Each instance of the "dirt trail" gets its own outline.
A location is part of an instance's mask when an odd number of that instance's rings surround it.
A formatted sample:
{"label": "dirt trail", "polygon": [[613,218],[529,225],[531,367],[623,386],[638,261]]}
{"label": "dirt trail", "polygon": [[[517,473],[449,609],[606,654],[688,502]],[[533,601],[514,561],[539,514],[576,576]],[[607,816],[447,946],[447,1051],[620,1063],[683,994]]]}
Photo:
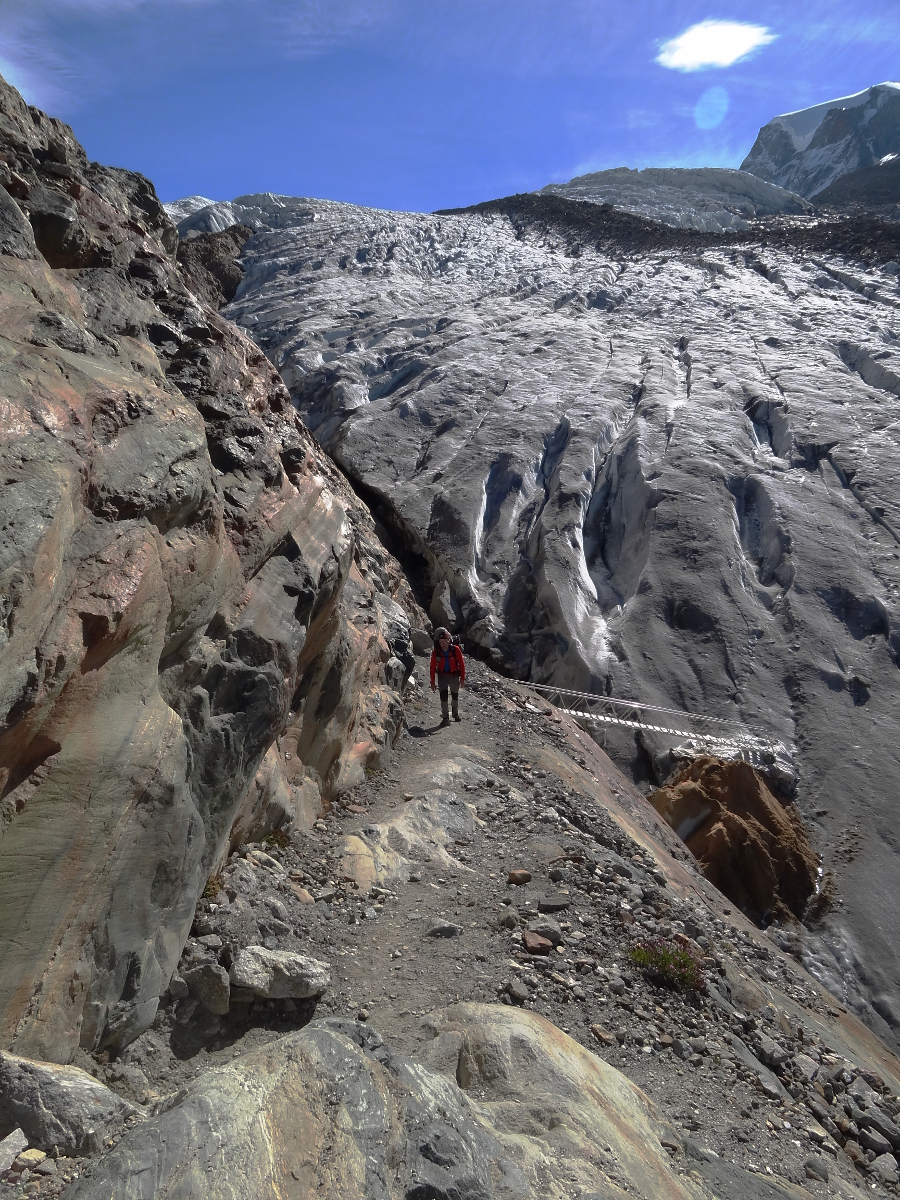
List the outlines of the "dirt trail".
{"label": "dirt trail", "polygon": [[[830,1117],[841,1140],[843,1069],[851,1080],[861,1065],[884,1079],[888,1114],[895,1109],[900,1064],[793,960],[741,915],[697,873],[689,853],[646,801],[583,731],[523,689],[473,661],[461,700],[462,722],[440,729],[438,699],[429,692],[408,700],[406,726],[388,770],[372,774],[309,830],[295,832],[286,845],[241,846],[200,906],[180,969],[217,960],[226,967],[243,946],[254,944],[311,955],[330,965],[331,985],[319,1002],[233,1000],[227,1016],[215,1016],[173,984],[153,1028],[129,1048],[120,1063],[88,1065],[111,1085],[138,1099],[171,1092],[194,1077],[317,1017],[334,1014],[366,1020],[400,1051],[413,1055],[434,1037],[432,1013],[457,999],[521,1005],[540,1013],[640,1085],[680,1133],[670,1151],[684,1171],[699,1171],[713,1187],[715,1172],[738,1171],[747,1196],[860,1195],[861,1173],[819,1122]],[[686,937],[703,963],[709,992],[681,994],[650,983],[628,957],[638,939]],[[526,954],[522,934],[532,926],[552,944],[547,955]],[[511,871],[527,871],[531,881],[515,887],[508,883]],[[821,1079],[835,1078],[828,1103]],[[823,1163],[828,1180],[812,1177]]]}

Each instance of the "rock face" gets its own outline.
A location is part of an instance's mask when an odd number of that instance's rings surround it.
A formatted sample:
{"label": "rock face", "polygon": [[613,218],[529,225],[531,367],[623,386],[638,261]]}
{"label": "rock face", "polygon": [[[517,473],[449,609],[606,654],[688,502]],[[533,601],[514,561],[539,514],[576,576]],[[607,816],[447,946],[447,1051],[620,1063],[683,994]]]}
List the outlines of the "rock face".
{"label": "rock face", "polygon": [[746,171],[714,168],[646,168],[640,171],[622,167],[576,177],[564,184],[551,184],[543,189],[543,193],[613,205],[625,211],[679,228],[715,233],[749,228],[748,220],[756,217],[810,212],[813,208],[798,195],[760,179]]}
{"label": "rock face", "polygon": [[745,762],[722,762],[703,756],[683,767],[665,786],[652,794],[649,800],[695,855],[706,878],[752,919],[760,923],[801,917],[816,885],[818,864],[794,805],[785,806],[768,790],[763,779]]}
{"label": "rock face", "polygon": [[[91,1178],[76,1182],[67,1193],[74,1200],[101,1195],[131,1200],[181,1196],[256,1197],[261,1195],[384,1198],[469,1197],[473,1200],[501,1200],[573,1193],[613,1197],[629,1192],[681,1200],[705,1194],[700,1186],[674,1169],[660,1139],[670,1135],[644,1094],[625,1078],[540,1017],[496,1006],[456,1005],[432,1019],[433,1041],[423,1044],[419,1061],[395,1053],[372,1028],[347,1020],[325,1019],[218,1070],[176,1095],[168,1109],[133,1133],[101,1161]],[[427,1065],[430,1058],[447,1069],[448,1076]]]}
{"label": "rock face", "polygon": [[[842,995],[856,972],[872,1004],[868,1018],[887,1036],[900,1027],[900,960],[881,906],[900,892],[892,813],[900,772],[893,741],[899,711],[900,463],[890,426],[900,395],[896,276],[878,264],[900,255],[896,227],[852,222],[719,236],[688,234],[557,197],[519,197],[458,215],[415,216],[296,200],[297,226],[258,232],[243,248],[244,281],[227,311],[271,354],[310,428],[376,505],[376,514],[415,554],[444,606],[449,595],[466,640],[500,666],[520,676],[732,719],[785,745],[794,756],[798,806],[845,902],[831,922],[818,971]],[[637,778],[659,784],[671,771],[670,746],[655,735],[607,735],[609,752]]]}
{"label": "rock face", "polygon": [[216,309],[233,298],[243,277],[239,261],[240,250],[253,231],[247,226],[235,225],[223,231],[205,236],[195,235],[178,245],[177,259],[191,282],[191,286],[198,297]]}
{"label": "rock face", "polygon": [[68,1062],[77,1048],[118,1050],[151,1022],[186,939],[200,889],[227,848],[235,816],[261,836],[279,822],[314,819],[324,797],[390,753],[401,715],[396,670],[385,672],[409,628],[401,603],[411,603],[397,567],[378,545],[371,519],[305,432],[276,373],[254,344],[204,303],[173,257],[178,237],[147,179],[91,164],[67,127],[26,106],[14,90],[0,83],[0,309],[2,316],[3,487],[0,512],[0,1043],[30,1056]]}
{"label": "rock face", "polygon": [[775,117],[761,129],[740,169],[808,197],[815,197],[842,175],[873,165],[886,156],[900,153],[900,83],[882,83],[855,94]]}
{"label": "rock face", "polygon": [[900,215],[900,156],[890,155],[873,165],[842,175],[816,196],[816,206],[830,207],[849,212],[878,212],[895,219]]}

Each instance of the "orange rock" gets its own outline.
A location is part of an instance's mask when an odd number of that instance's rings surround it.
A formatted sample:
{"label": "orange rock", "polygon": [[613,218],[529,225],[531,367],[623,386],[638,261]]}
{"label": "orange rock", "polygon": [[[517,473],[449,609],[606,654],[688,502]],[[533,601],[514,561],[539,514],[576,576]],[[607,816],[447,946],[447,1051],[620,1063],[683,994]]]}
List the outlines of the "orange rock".
{"label": "orange rock", "polygon": [[516,869],[509,872],[508,879],[509,884],[515,886],[522,886],[531,881],[532,877],[529,871],[522,869]]}
{"label": "orange rock", "polygon": [[707,879],[754,920],[800,916],[816,885],[818,863],[796,809],[771,791],[762,777],[746,763],[725,761],[705,756],[692,761],[649,798],[654,807],[682,839],[698,861]]}

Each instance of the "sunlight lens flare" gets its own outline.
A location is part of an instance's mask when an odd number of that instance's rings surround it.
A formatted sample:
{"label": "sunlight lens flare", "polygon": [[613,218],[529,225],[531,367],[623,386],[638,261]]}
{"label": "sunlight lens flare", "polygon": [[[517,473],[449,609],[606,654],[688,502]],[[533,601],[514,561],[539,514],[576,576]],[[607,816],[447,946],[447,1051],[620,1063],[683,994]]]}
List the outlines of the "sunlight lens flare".
{"label": "sunlight lens flare", "polygon": [[709,130],[718,127],[724,119],[728,111],[729,105],[729,96],[727,90],[721,87],[713,87],[706,90],[700,97],[694,109],[694,118],[696,126],[702,130]]}
{"label": "sunlight lens flare", "polygon": [[770,43],[777,37],[767,27],[740,22],[712,20],[708,19],[690,27],[677,37],[663,44],[655,61],[668,68],[688,72],[702,69],[727,67],[745,58],[755,50]]}

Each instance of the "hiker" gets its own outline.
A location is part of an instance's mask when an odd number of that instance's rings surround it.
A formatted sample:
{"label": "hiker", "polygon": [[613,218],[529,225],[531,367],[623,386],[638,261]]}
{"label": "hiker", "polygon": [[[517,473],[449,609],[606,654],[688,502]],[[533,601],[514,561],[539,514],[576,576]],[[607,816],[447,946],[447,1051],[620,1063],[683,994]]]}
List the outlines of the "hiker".
{"label": "hiker", "polygon": [[432,692],[436,687],[436,674],[439,690],[442,714],[441,726],[449,726],[450,716],[448,705],[448,690],[452,698],[452,713],[455,721],[461,721],[458,709],[458,695],[460,687],[465,685],[465,663],[461,649],[446,628],[440,626],[434,633],[435,642],[430,661],[430,676]]}

